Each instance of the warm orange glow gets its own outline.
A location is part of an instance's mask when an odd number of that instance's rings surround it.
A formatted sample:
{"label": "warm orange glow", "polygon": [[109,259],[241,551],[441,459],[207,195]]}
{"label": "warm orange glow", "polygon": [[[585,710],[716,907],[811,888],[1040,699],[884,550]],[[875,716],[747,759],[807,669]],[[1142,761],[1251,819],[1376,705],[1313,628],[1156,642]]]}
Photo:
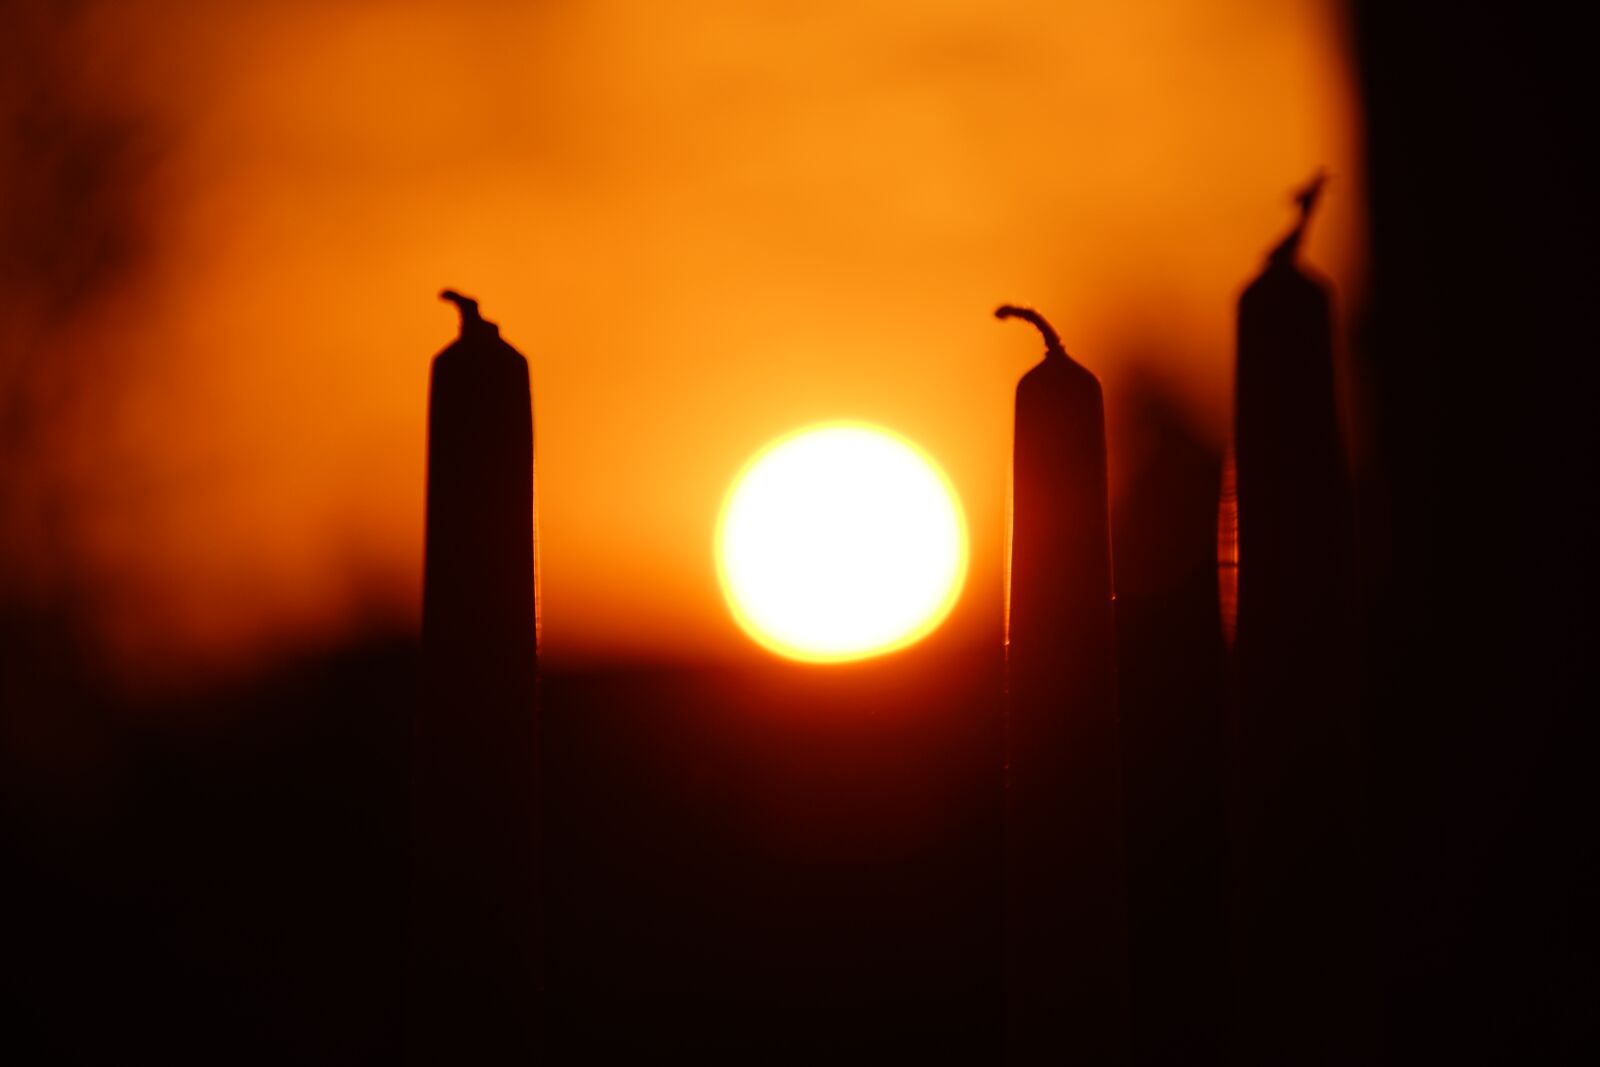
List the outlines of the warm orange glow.
{"label": "warm orange glow", "polygon": [[[419,618],[427,362],[455,333],[455,314],[434,297],[446,285],[468,292],[530,361],[534,381],[545,663],[584,657],[730,655],[740,649],[705,542],[731,470],[777,427],[807,425],[844,410],[897,429],[940,458],[971,522],[971,591],[946,625],[987,640],[997,636],[1013,388],[1030,355],[989,313],[1008,299],[1045,308],[1071,351],[1105,383],[1115,480],[1121,388],[1136,374],[1161,381],[1215,446],[1228,426],[1235,295],[1293,217],[1287,194],[1323,164],[1334,176],[1305,253],[1353,306],[1359,287],[1362,161],[1339,3],[1262,0],[860,0],[764,6],[729,0],[532,4],[471,0],[332,5],[303,0],[132,0],[88,6],[69,48],[90,115],[136,115],[153,160],[137,188],[145,241],[135,275],[48,345],[6,343],[49,372],[36,397],[7,398],[38,413],[39,443],[4,457],[0,590],[74,605],[133,669],[246,656],[346,637],[376,623],[412,627]],[[0,304],[0,341],[20,320]]]}
{"label": "warm orange glow", "polygon": [[717,524],[716,555],[722,587],[738,623],[754,640],[785,657],[815,662],[841,662],[889,652],[915,643],[943,622],[960,593],[967,566],[966,528],[957,494],[937,464],[908,441],[878,427],[856,423],[832,423],[802,429],[768,446],[735,478]]}

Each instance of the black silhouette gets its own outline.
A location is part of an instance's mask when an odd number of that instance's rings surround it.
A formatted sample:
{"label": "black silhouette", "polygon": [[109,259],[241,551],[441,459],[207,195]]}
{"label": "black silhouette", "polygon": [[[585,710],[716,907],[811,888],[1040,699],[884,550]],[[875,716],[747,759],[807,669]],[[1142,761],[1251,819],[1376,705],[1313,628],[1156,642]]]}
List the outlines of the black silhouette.
{"label": "black silhouette", "polygon": [[408,1050],[416,1062],[526,1062],[537,1046],[535,619],[531,403],[527,363],[469,299],[449,290],[441,294],[461,311],[461,336],[434,359],[430,394],[423,628],[423,696],[414,731],[413,860],[410,1031]]}
{"label": "black silhouette", "polygon": [[1044,359],[1023,377],[1017,388],[1007,642],[1006,799],[1006,902],[1005,1041],[1012,1062],[1125,1063],[1128,1037],[1126,909],[1105,424],[1100,384],[1091,373],[1068,357],[1050,324],[1032,310],[1003,306],[995,317],[1024,319],[1038,327],[1048,345]]}
{"label": "black silhouette", "polygon": [[1370,700],[1364,735],[1377,859],[1387,1052],[1391,1063],[1576,1063],[1594,1057],[1596,845],[1593,765],[1600,582],[1597,568],[1600,419],[1596,419],[1595,295],[1600,289],[1600,218],[1592,191],[1600,185],[1593,131],[1596,72],[1591,42],[1559,6],[1360,0],[1351,7],[1359,51],[1372,258],[1361,337],[1361,508],[1364,655]]}
{"label": "black silhouette", "polygon": [[1204,1067],[1224,1062],[1229,996],[1226,982],[1227,938],[1226,718],[1224,652],[1212,555],[1220,456],[1190,424],[1184,410],[1158,376],[1135,369],[1114,396],[1108,412],[1111,447],[1122,472],[1112,519],[1115,554],[1118,686],[1128,847],[1131,994],[1135,1061],[1147,1066]]}
{"label": "black silhouette", "polygon": [[998,722],[999,659],[994,648],[968,649],[935,636],[900,654],[824,670],[762,661],[731,671],[689,667],[545,673],[540,682],[546,801],[544,817],[549,1053],[554,1064],[650,1062],[665,1055],[696,1064],[987,1063],[995,1061],[999,1035]]}
{"label": "black silhouette", "polygon": [[1238,1050],[1245,1063],[1357,1063],[1368,1050],[1371,1023],[1361,971],[1355,746],[1358,725],[1353,641],[1354,539],[1352,494],[1336,407],[1330,300],[1327,287],[1297,264],[1298,249],[1324,180],[1319,176],[1295,197],[1302,216],[1239,299],[1235,426],[1238,586],[1236,650],[1234,904]]}

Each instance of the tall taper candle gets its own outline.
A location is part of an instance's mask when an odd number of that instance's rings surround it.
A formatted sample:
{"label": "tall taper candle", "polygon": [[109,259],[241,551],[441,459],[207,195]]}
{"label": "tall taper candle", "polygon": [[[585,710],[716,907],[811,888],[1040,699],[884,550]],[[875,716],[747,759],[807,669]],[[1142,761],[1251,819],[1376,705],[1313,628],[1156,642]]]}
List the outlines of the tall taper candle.
{"label": "tall taper candle", "polygon": [[1004,305],[995,316],[1031,321],[1045,337],[1046,356],[1019,381],[1016,400],[1007,630],[1005,1038],[1008,1062],[1120,1064],[1128,1059],[1127,940],[1120,744],[1116,697],[1113,598],[1104,406],[1096,376],[1068,357],[1052,327],[1034,311]]}
{"label": "tall taper candle", "polygon": [[461,335],[433,360],[430,388],[423,623],[422,695],[413,733],[413,837],[408,1054],[414,1063],[525,1063],[536,1052],[538,992],[536,897],[536,610],[531,396],[527,362],[479,313],[476,301],[445,291],[461,313]]}
{"label": "tall taper candle", "polygon": [[1362,906],[1357,873],[1356,670],[1350,633],[1354,579],[1352,494],[1337,416],[1329,289],[1298,264],[1298,250],[1323,184],[1320,176],[1297,195],[1301,217],[1239,299],[1235,410],[1237,613],[1234,723],[1233,898],[1238,1050],[1240,1063],[1350,1064],[1363,1061],[1370,1024],[1360,974]]}

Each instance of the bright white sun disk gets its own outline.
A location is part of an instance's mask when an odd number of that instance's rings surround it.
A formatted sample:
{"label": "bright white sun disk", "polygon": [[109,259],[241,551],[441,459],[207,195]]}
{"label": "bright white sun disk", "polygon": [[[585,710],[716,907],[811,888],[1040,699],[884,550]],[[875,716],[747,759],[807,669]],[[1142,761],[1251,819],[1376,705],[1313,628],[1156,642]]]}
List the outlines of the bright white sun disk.
{"label": "bright white sun disk", "polygon": [[956,492],[937,465],[910,442],[884,429],[862,423],[831,423],[800,430],[767,446],[747,466],[731,488],[718,523],[717,560],[721,583],[737,621],[757,642],[786,657],[817,662],[845,661],[888,652],[919,641],[941,623],[959,596],[967,565],[966,527]]}

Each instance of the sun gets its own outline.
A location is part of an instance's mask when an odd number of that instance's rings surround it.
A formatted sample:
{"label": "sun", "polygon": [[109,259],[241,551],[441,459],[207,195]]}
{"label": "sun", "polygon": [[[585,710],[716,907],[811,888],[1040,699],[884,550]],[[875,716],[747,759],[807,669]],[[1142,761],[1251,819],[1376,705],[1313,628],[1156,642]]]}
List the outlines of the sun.
{"label": "sun", "polygon": [[881,427],[859,422],[833,422],[801,428],[766,445],[739,473],[726,496],[717,525],[716,552],[719,579],[735,619],[751,638],[782,657],[812,662],[843,662],[882,654],[914,644],[938,627],[953,607],[964,583],[968,555],[967,530],[957,493],[939,466],[911,441]]}

